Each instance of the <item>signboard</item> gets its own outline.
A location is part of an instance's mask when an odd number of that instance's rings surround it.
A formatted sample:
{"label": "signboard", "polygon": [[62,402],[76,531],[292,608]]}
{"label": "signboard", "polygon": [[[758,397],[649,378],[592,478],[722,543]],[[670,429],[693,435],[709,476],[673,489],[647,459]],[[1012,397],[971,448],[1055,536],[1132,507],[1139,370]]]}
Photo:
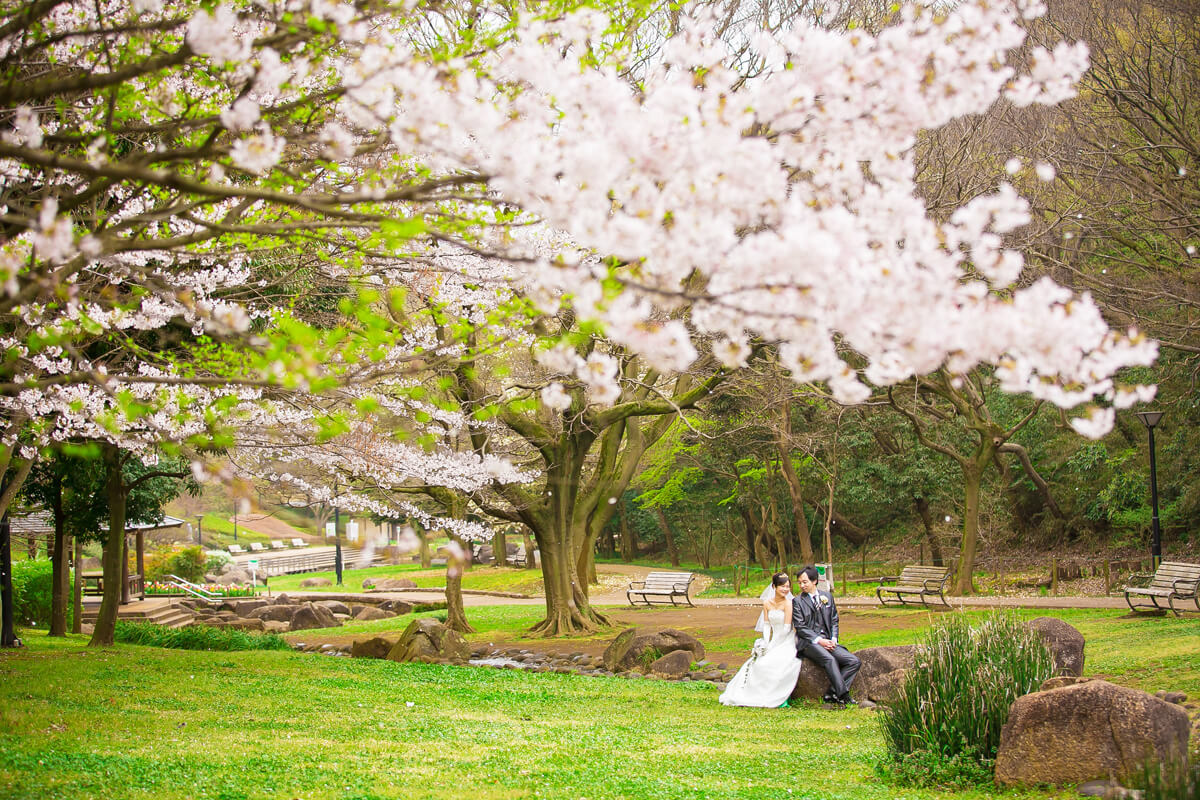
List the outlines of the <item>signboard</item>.
{"label": "signboard", "polygon": [[334,522],[327,522],[325,526],[325,532],[326,538],[334,538],[336,535],[336,527]]}
{"label": "signboard", "polygon": [[834,577],[832,564],[826,563],[819,563],[814,565],[818,573],[817,587],[822,590],[834,593]]}
{"label": "signboard", "polygon": [[355,542],[358,540],[359,532],[359,527],[357,522],[353,521],[349,521],[346,526],[346,531],[347,537],[350,542]]}

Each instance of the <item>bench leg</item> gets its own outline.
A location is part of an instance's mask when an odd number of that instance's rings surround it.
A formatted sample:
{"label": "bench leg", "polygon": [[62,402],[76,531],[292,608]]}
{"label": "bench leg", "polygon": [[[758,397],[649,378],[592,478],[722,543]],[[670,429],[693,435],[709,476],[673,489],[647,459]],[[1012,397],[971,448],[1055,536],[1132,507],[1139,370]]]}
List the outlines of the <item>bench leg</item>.
{"label": "bench leg", "polygon": [[1179,611],[1174,607],[1174,595],[1172,595],[1167,597],[1170,608],[1175,617],[1179,617],[1180,615]]}

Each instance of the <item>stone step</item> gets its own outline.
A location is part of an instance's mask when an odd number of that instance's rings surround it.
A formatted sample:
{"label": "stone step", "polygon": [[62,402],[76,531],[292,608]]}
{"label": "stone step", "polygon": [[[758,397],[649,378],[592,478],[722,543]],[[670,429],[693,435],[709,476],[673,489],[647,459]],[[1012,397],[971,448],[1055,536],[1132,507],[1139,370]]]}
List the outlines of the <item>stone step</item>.
{"label": "stone step", "polygon": [[[188,610],[176,604],[170,604],[148,609],[135,607],[122,607],[118,609],[118,619],[127,621],[148,622],[172,628],[178,628],[183,627],[193,621],[194,615]],[[84,608],[82,615],[82,622],[94,623],[100,611],[98,605]]]}

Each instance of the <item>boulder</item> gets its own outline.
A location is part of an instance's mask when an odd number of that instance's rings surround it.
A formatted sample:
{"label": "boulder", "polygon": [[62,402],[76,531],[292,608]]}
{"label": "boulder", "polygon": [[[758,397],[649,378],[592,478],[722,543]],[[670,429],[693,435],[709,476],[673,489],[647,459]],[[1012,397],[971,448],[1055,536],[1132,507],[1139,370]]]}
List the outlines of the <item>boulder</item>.
{"label": "boulder", "polygon": [[350,656],[356,658],[362,658],[385,659],[395,644],[395,641],[382,637],[375,637],[365,640],[356,640],[351,643]]}
{"label": "boulder", "polygon": [[[854,652],[861,662],[861,667],[851,687],[851,694],[857,700],[869,699],[877,703],[889,703],[903,684],[908,669],[912,668],[916,647],[912,645],[868,648]],[[809,659],[803,659],[801,671],[791,697],[795,699],[820,700],[831,688],[824,670]]]}
{"label": "boulder", "polygon": [[393,612],[386,611],[370,606],[364,606],[352,617],[356,620],[361,620],[365,621],[389,618],[396,616]]}
{"label": "boulder", "polygon": [[264,632],[277,633],[284,633],[290,631],[290,625],[288,622],[269,620],[263,620],[263,628]]}
{"label": "boulder", "polygon": [[1038,633],[1052,654],[1056,675],[1077,676],[1082,675],[1084,664],[1084,653],[1085,641],[1083,635],[1070,624],[1053,617],[1038,617],[1024,624]]}
{"label": "boulder", "polygon": [[1044,681],[1041,685],[1039,691],[1044,691],[1087,682],[1094,679],[1072,676],[1055,676]]}
{"label": "boulder", "polygon": [[341,614],[349,616],[351,612],[348,606],[343,602],[336,600],[318,600],[314,602],[327,608],[336,615]]}
{"label": "boulder", "polygon": [[377,579],[368,577],[363,579],[361,585],[362,588],[365,589],[373,588],[375,585]]}
{"label": "boulder", "polygon": [[271,601],[265,598],[251,599],[236,601],[235,605],[235,609],[240,616],[247,617],[251,611],[271,605]]}
{"label": "boulder", "polygon": [[690,635],[674,629],[665,629],[648,633],[642,633],[636,628],[630,628],[618,635],[610,644],[603,654],[604,668],[614,671],[626,671],[634,669],[645,669],[654,661],[664,655],[680,650],[690,651],[692,661],[702,661],[705,654],[704,646],[696,639]]}
{"label": "boulder", "polygon": [[302,580],[299,585],[300,588],[309,588],[331,586],[333,582],[327,578],[307,578]]}
{"label": "boulder", "polygon": [[279,595],[274,598],[273,603],[275,605],[295,605],[296,601],[291,598],[285,593]]}
{"label": "boulder", "polygon": [[263,619],[253,618],[236,618],[226,621],[226,627],[234,628],[247,631],[254,631],[261,632],[265,630]]}
{"label": "boulder", "polygon": [[377,579],[373,588],[380,590],[391,590],[412,588],[416,588],[415,582],[409,579],[397,578],[392,578],[388,579]]}
{"label": "boulder", "polygon": [[391,612],[397,615],[402,615],[410,613],[413,608],[413,604],[400,600],[387,600],[380,604],[378,608],[385,611]]}
{"label": "boulder", "polygon": [[296,608],[290,622],[291,631],[295,631],[342,626],[341,622],[335,618],[332,612],[323,606],[312,603],[306,603]]}
{"label": "boulder", "polygon": [[299,607],[294,605],[284,605],[272,604],[255,609],[247,613],[247,617],[261,619],[265,621],[290,622]]}
{"label": "boulder", "polygon": [[469,646],[460,634],[431,618],[422,618],[412,622],[386,656],[388,660],[400,662],[442,660],[457,660],[466,661],[470,654]]}
{"label": "boulder", "polygon": [[214,583],[225,586],[236,585],[241,585],[250,583],[250,574],[240,569],[234,569],[223,574],[218,577]]}
{"label": "boulder", "polygon": [[692,655],[690,650],[677,650],[666,654],[651,663],[648,670],[649,673],[671,678],[680,678],[689,673],[692,661]]}
{"label": "boulder", "polygon": [[1137,774],[1147,760],[1163,761],[1185,757],[1189,733],[1189,719],[1185,710],[1148,694],[1098,679],[1022,696],[1014,702],[1002,733],[995,765],[995,781],[1002,786],[1046,784],[1058,785],[1075,784],[1109,777],[1119,781]]}

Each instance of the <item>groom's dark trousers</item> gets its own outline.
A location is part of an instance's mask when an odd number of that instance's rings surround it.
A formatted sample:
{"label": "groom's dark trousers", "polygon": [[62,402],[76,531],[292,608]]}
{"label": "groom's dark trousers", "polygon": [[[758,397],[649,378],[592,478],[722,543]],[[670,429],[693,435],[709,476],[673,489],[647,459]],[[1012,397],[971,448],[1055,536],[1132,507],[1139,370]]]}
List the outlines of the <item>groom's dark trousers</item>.
{"label": "groom's dark trousers", "polygon": [[823,591],[818,591],[818,600],[814,602],[810,595],[801,594],[793,597],[793,626],[796,630],[798,657],[809,658],[826,672],[834,695],[840,699],[848,699],[850,687],[861,665],[860,659],[840,644],[829,650],[813,642],[816,638],[824,638],[836,641],[838,637],[838,615],[832,595]]}

